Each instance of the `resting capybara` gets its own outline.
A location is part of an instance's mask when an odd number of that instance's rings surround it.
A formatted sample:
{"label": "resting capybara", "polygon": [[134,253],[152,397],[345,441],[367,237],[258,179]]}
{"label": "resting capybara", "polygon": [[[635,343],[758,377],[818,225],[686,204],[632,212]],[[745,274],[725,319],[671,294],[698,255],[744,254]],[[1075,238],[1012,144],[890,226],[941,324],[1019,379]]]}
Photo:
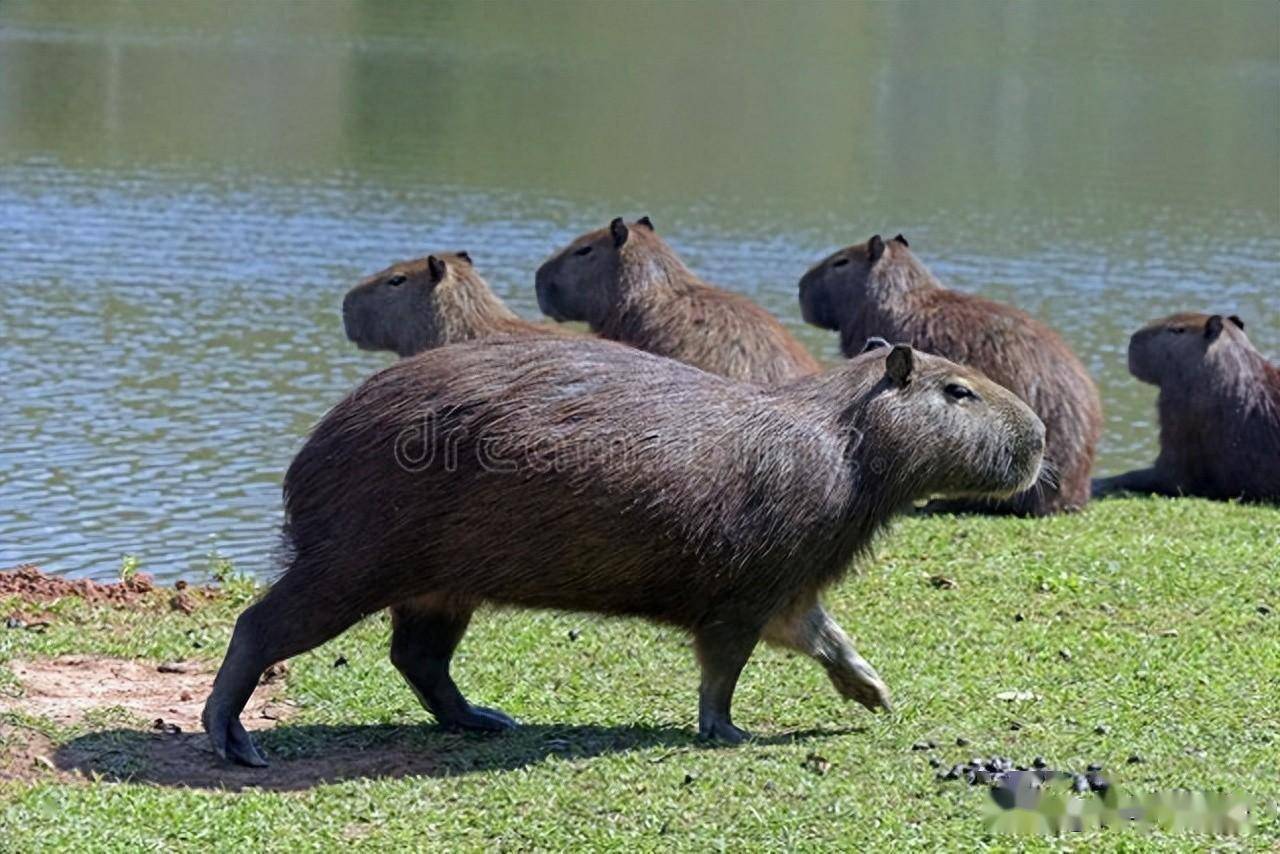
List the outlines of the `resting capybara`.
{"label": "resting capybara", "polygon": [[1148,324],[1131,337],[1128,352],[1129,370],[1136,379],[1159,387],[1160,452],[1153,467],[1094,481],[1095,495],[1124,491],[1280,502],[1280,371],[1253,347],[1238,316],[1179,313]]}
{"label": "resting capybara", "polygon": [[470,255],[464,252],[434,254],[423,258],[397,263],[361,281],[348,292],[343,301],[343,322],[347,337],[363,350],[392,350],[402,357],[449,344],[501,335],[557,334],[554,329],[521,319],[507,307],[475,270]]}
{"label": "resting capybara", "polygon": [[817,372],[821,366],[775,317],[744,296],[711,285],[698,278],[656,232],[647,216],[629,226],[617,217],[605,228],[583,234],[548,260],[536,272],[536,289],[540,309],[555,321],[585,321],[599,336],[680,361],[729,378],[770,385]]}
{"label": "resting capybara", "polygon": [[975,368],[1026,401],[1046,425],[1044,476],[1033,487],[1007,501],[943,502],[933,505],[937,509],[1007,512],[1036,516],[1080,509],[1090,498],[1090,474],[1101,429],[1101,406],[1097,389],[1082,364],[1056,332],[1023,311],[991,300],[946,289],[914,255],[902,234],[886,242],[877,234],[868,241],[839,250],[810,269],[799,282],[799,299],[806,322],[840,332],[842,350],[847,357],[859,353],[867,337],[881,335]]}
{"label": "resting capybara", "polygon": [[729,720],[734,684],[759,638],[799,651],[821,662],[840,693],[871,708],[888,705],[887,688],[819,603],[819,592],[839,578],[895,513],[925,495],[1012,494],[1036,480],[1043,448],[1043,425],[1022,401],[976,372],[902,346],[877,349],[832,370],[771,389],[731,380],[607,341],[508,337],[431,350],[376,373],[325,416],[287,471],[284,488],[289,565],[265,596],[241,615],[202,717],[217,753],[252,766],[264,763],[237,718],[266,666],[320,645],[371,612],[392,609],[391,659],[429,711],[444,725],[491,731],[515,725],[509,716],[468,704],[450,676],[450,660],[476,606],[486,603],[640,616],[691,630],[702,671],[699,699],[699,733],[733,742],[745,737]]}

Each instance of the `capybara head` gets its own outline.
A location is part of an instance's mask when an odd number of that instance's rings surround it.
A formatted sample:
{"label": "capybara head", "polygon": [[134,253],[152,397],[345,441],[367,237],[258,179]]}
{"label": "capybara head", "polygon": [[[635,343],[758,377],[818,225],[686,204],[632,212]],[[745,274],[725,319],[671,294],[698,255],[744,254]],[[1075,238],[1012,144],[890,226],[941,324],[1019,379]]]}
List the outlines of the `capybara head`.
{"label": "capybara head", "polygon": [[1129,370],[1133,376],[1144,382],[1159,386],[1169,382],[1192,379],[1210,354],[1218,349],[1247,341],[1242,320],[1236,315],[1224,316],[1219,314],[1179,313],[1148,324],[1131,336],[1128,351]]}
{"label": "capybara head", "polygon": [[857,310],[868,281],[877,265],[885,265],[893,261],[906,260],[916,264],[914,257],[907,250],[909,245],[905,237],[899,234],[886,243],[877,233],[867,241],[838,250],[812,267],[801,279],[799,285],[799,298],[803,317],[806,322],[822,328],[838,330],[846,313]]}
{"label": "capybara head", "polygon": [[474,269],[470,255],[464,252],[434,254],[426,257],[398,263],[363,280],[349,291],[343,301],[343,321],[347,337],[362,349],[394,351],[403,357],[427,349],[487,334],[486,323],[514,321],[518,319],[493,293]]}
{"label": "capybara head", "polygon": [[[1045,426],[1032,410],[1015,395],[977,371],[900,344],[887,350],[873,341],[857,360],[875,359],[884,361],[883,394],[874,396],[854,426],[863,431],[868,443],[885,443],[886,458],[899,460],[898,470],[885,476],[904,478],[907,493],[917,497],[1006,497],[1031,487],[1039,479],[1045,442]],[[871,446],[857,450],[861,462],[876,471],[878,448]]]}
{"label": "capybara head", "polygon": [[583,234],[543,263],[536,272],[535,283],[538,302],[542,312],[556,321],[577,321],[599,324],[619,299],[627,263],[646,250],[660,247],[670,253],[655,233],[650,217],[644,216],[629,226],[620,218],[616,218],[606,227]]}

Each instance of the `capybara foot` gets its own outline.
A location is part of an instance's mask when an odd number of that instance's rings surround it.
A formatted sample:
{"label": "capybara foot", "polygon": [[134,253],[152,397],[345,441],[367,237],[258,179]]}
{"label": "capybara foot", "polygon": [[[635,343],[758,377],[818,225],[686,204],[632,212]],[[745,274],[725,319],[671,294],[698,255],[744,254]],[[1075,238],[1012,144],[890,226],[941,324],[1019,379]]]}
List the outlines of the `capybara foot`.
{"label": "capybara foot", "polygon": [[700,724],[699,737],[706,740],[720,742],[732,745],[736,745],[748,740],[752,737],[749,732],[735,726],[728,719],[714,719]]}
{"label": "capybara foot", "polygon": [[206,709],[203,721],[214,750],[222,759],[250,767],[267,767],[269,763],[257,748],[239,720],[234,718],[225,720],[216,715],[211,715]]}
{"label": "capybara foot", "polygon": [[855,701],[872,711],[880,709],[892,712],[893,706],[888,687],[879,677],[875,670],[863,660],[857,663],[828,671],[832,682],[842,697]]}
{"label": "capybara foot", "polygon": [[477,706],[470,706],[466,713],[451,716],[440,721],[445,727],[470,731],[491,732],[502,732],[516,728],[518,724],[516,720],[499,710]]}

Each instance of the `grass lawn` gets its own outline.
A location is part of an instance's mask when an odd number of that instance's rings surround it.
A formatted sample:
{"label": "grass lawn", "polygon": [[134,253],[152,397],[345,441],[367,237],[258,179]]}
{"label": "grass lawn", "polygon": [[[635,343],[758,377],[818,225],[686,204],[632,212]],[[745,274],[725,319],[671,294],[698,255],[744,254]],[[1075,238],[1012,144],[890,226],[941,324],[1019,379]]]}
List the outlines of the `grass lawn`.
{"label": "grass lawn", "polygon": [[[876,716],[840,700],[819,668],[804,659],[762,647],[747,666],[735,700],[735,721],[758,737],[739,748],[710,748],[694,740],[697,672],[684,637],[640,622],[546,613],[488,612],[478,616],[456,659],[455,678],[473,701],[502,708],[526,724],[517,734],[486,738],[439,731],[387,660],[389,622],[382,614],[291,664],[280,694],[292,717],[257,737],[274,762],[270,770],[227,778],[231,792],[204,788],[222,772],[197,735],[164,735],[118,709],[100,709],[72,725],[16,710],[0,718],[0,767],[31,765],[0,779],[0,850],[328,849],[340,846],[447,848],[815,849],[1146,847],[1278,850],[1280,839],[1280,510],[1188,500],[1126,499],[1100,502],[1078,516],[1045,520],[936,517],[904,520],[880,545],[874,559],[828,594],[831,609],[894,692],[897,711]],[[1097,760],[1138,789],[1225,788],[1250,792],[1265,808],[1251,835],[1235,838],[1105,831],[1058,841],[992,835],[983,826],[984,788],[936,780],[929,756],[951,763],[996,754],[1078,770]],[[0,628],[0,691],[20,694],[17,663],[75,652],[152,661],[219,659],[244,596],[232,595],[186,614],[161,607],[133,611],[62,600],[44,632]],[[196,769],[153,764],[178,746],[195,756]],[[33,761],[26,752],[37,737],[54,748],[53,761]],[[938,748],[913,752],[912,743],[929,738]],[[1007,692],[1029,692],[1031,699],[1000,699]],[[0,601],[0,618],[18,604]]]}

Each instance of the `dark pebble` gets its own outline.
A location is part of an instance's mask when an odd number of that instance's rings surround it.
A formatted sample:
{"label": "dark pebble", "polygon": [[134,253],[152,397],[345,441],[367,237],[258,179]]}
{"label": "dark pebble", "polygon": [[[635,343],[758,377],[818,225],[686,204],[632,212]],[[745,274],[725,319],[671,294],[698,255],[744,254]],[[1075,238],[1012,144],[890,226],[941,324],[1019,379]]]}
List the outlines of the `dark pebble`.
{"label": "dark pebble", "polygon": [[1089,772],[1098,772],[1103,770],[1103,764],[1099,763],[1092,763],[1085,769]]}
{"label": "dark pebble", "polygon": [[1012,731],[1020,731],[1022,728],[1022,724],[1016,721],[1010,722],[1009,729]]}
{"label": "dark pebble", "polygon": [[1257,612],[1264,616],[1272,614],[1272,608],[1266,604],[1257,606]]}
{"label": "dark pebble", "polygon": [[1019,612],[1015,614],[1013,618],[1015,622],[1022,622],[1026,619],[1023,614]]}
{"label": "dark pebble", "polygon": [[936,755],[928,758],[928,763],[931,767],[936,768],[941,767],[942,763],[940,759]]}
{"label": "dark pebble", "polygon": [[24,627],[25,623],[21,620],[11,616],[6,619],[6,628],[11,629],[19,629]]}
{"label": "dark pebble", "polygon": [[1047,767],[1047,762],[1042,756],[1038,756],[1033,759],[1033,766],[1037,769],[1042,769]]}
{"label": "dark pebble", "polygon": [[344,656],[339,656],[333,663],[333,668],[343,667],[348,665],[348,659]]}
{"label": "dark pebble", "polygon": [[955,780],[960,778],[963,772],[963,766],[959,765],[953,765],[946,773],[944,779],[949,780]]}
{"label": "dark pebble", "polygon": [[1065,661],[1069,661],[1072,660],[1072,654],[1069,649],[1063,649],[1059,650],[1058,654],[1061,659]]}
{"label": "dark pebble", "polygon": [[578,640],[581,635],[581,631],[578,629],[571,629],[568,633],[568,638],[572,641]]}
{"label": "dark pebble", "polygon": [[1017,764],[1014,769],[1020,772],[1025,772],[1029,770],[1028,766],[1024,764]]}
{"label": "dark pebble", "polygon": [[683,780],[683,785],[689,785],[695,781],[695,777],[690,773],[685,773]]}
{"label": "dark pebble", "polygon": [[1127,764],[1139,764],[1145,762],[1144,758],[1140,755],[1135,753],[1129,756],[1127,760]]}
{"label": "dark pebble", "polygon": [[1109,730],[1108,726],[1104,724],[1100,724],[1094,727],[1094,733],[1098,735],[1103,735],[1108,734]]}
{"label": "dark pebble", "polygon": [[956,746],[961,747],[967,746],[971,743],[967,738],[961,737],[957,737],[955,741]]}
{"label": "dark pebble", "polygon": [[914,742],[911,746],[911,751],[923,751],[931,749],[935,746],[932,741],[923,740]]}

